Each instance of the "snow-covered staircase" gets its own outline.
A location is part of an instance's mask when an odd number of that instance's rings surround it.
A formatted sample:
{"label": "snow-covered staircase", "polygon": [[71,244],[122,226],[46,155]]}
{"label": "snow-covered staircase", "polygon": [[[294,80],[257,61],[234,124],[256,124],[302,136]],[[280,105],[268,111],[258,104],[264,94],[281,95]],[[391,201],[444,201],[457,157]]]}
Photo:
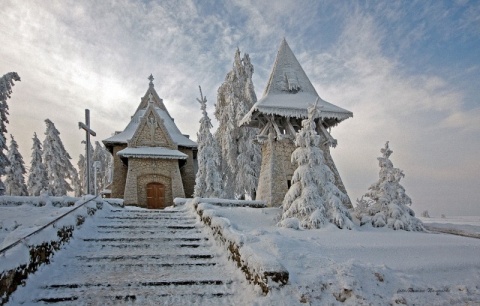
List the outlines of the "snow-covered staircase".
{"label": "snow-covered staircase", "polygon": [[36,273],[28,278],[25,287],[19,287],[10,299],[10,304],[47,304],[56,303],[76,305],[80,304],[95,305],[99,304],[116,305],[123,304],[154,305],[228,305],[239,304],[237,292],[245,290],[243,282],[235,280],[232,265],[221,254],[217,254],[213,241],[204,231],[202,224],[197,222],[193,214],[184,210],[122,210],[113,210],[107,217],[96,217],[88,230],[81,231],[64,250],[55,255],[51,264],[44,266]]}

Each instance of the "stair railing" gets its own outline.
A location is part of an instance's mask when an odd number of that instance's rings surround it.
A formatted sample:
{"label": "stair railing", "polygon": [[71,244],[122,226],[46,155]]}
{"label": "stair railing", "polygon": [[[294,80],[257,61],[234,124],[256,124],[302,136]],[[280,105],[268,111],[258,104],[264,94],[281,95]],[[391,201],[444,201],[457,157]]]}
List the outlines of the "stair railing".
{"label": "stair railing", "polygon": [[99,197],[98,195],[88,200],[87,200],[71,210],[62,215],[58,217],[29,234],[21,238],[0,250],[0,255],[19,244],[26,239],[34,235],[38,234],[38,233],[51,225],[55,224],[56,222],[73,212],[87,204],[89,202],[94,200]]}

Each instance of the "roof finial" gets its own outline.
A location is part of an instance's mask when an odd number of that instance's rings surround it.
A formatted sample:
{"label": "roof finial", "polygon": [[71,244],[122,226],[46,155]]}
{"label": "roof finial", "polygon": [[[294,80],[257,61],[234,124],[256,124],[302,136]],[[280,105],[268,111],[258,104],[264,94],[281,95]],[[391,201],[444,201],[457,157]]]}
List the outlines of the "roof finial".
{"label": "roof finial", "polygon": [[154,78],[152,74],[147,78],[150,80],[149,85],[150,87],[154,87],[154,86],[153,82]]}

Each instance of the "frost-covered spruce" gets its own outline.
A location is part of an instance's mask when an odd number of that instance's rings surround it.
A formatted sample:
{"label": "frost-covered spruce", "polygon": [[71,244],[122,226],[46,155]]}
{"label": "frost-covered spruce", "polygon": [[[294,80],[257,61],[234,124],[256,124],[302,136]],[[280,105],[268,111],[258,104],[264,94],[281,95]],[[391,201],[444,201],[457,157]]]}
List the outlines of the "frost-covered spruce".
{"label": "frost-covered spruce", "polygon": [[230,198],[247,194],[253,198],[258,181],[261,159],[261,154],[259,145],[254,142],[257,133],[255,128],[247,127],[239,127],[238,123],[250,109],[257,100],[254,90],[252,79],[254,70],[247,53],[242,59],[238,48],[235,54],[233,69],[227,75],[224,82],[219,88],[217,94],[217,102],[215,112],[215,116],[219,122],[219,126],[215,134],[215,137],[221,149],[221,162],[223,189],[226,197]]}
{"label": "frost-covered spruce", "polygon": [[[96,141],[92,159],[93,162],[98,161],[100,162],[100,167],[97,172],[97,178],[96,182],[97,182],[96,190],[100,191],[104,190],[108,183],[107,178],[108,180],[108,175],[106,175],[109,162],[109,156],[112,156],[100,142]],[[95,175],[94,169],[92,174]]]}
{"label": "frost-covered spruce", "polygon": [[73,166],[70,161],[71,157],[66,151],[60,138],[60,133],[56,128],[53,122],[46,118],[45,122],[47,127],[46,126],[45,138],[43,144],[43,160],[46,168],[48,181],[48,192],[53,196],[64,196],[68,192],[73,190],[71,186],[67,181],[67,179],[71,181],[74,170]]}
{"label": "frost-covered spruce", "polygon": [[218,198],[222,198],[222,188],[220,170],[220,160],[218,143],[209,130],[213,127],[206,111],[206,105],[207,99],[204,97],[200,87],[200,99],[197,99],[201,106],[202,114],[199,131],[197,134],[198,152],[197,158],[198,162],[198,169],[195,182],[194,196],[197,197],[210,198],[208,197]]}
{"label": "frost-covered spruce", "polygon": [[[78,162],[79,170],[80,172],[79,177],[81,177],[81,183],[83,192],[86,194],[88,190],[87,185],[87,160],[85,156],[81,155],[80,156],[80,160],[84,162],[83,163],[80,167],[80,161]],[[94,151],[93,147],[90,142],[89,153],[91,158],[90,171],[90,189],[92,193],[95,189],[94,188],[94,178],[93,161]],[[82,141],[82,143],[87,143],[84,141]]]}
{"label": "frost-covered spruce", "polygon": [[29,174],[27,182],[27,189],[30,196],[39,196],[42,190],[48,186],[47,172],[43,163],[42,156],[43,152],[41,143],[36,134],[35,132],[32,139],[33,141],[32,151]]}
{"label": "frost-covered spruce", "polygon": [[72,184],[75,197],[80,197],[83,195],[83,191],[81,181],[79,177],[78,171],[74,168],[72,168],[71,177]]}
{"label": "frost-covered spruce", "polygon": [[335,182],[334,174],[325,162],[323,152],[320,148],[321,136],[317,134],[315,120],[319,114],[316,106],[312,106],[308,108],[308,118],[302,121],[302,128],[296,135],[295,144],[297,147],[292,154],[291,159],[292,163],[298,166],[293,175],[292,180],[292,184],[285,197],[283,203],[283,213],[278,226],[297,228],[301,227],[309,229],[319,228],[324,226],[329,222],[334,224],[338,227],[351,229],[353,225],[350,214],[342,203],[346,195],[336,187]]}
{"label": "frost-covered spruce", "polygon": [[10,165],[6,169],[6,178],[5,180],[6,194],[12,196],[26,196],[28,195],[24,177],[26,170],[25,170],[23,158],[18,150],[18,145],[11,134],[11,141],[7,157]]}
{"label": "frost-covered spruce", "polygon": [[86,190],[86,177],[85,169],[86,163],[85,158],[82,153],[81,155],[80,153],[79,158],[77,164],[79,171],[80,190],[81,194],[85,194]]}
{"label": "frost-covered spruce", "polygon": [[[8,120],[8,107],[7,100],[10,96],[12,92],[12,86],[14,86],[14,81],[20,81],[20,78],[16,72],[9,72],[0,78],[0,177],[6,174],[6,168],[9,164],[7,157],[4,152],[7,150],[6,135],[7,132],[6,125],[9,121]],[[3,195],[5,192],[5,187],[3,183],[0,178],[0,195]]]}
{"label": "frost-covered spruce", "polygon": [[377,158],[379,162],[380,169],[378,181],[370,186],[368,192],[363,196],[361,200],[357,200],[356,215],[360,220],[362,225],[369,223],[376,227],[382,227],[386,226],[395,230],[420,231],[424,230],[422,222],[416,218],[413,210],[407,206],[412,204],[410,196],[406,195],[404,187],[400,184],[400,180],[404,177],[403,171],[397,168],[394,168],[392,163],[389,158],[393,152],[389,147],[389,142],[387,141],[384,148],[381,149],[382,156]]}

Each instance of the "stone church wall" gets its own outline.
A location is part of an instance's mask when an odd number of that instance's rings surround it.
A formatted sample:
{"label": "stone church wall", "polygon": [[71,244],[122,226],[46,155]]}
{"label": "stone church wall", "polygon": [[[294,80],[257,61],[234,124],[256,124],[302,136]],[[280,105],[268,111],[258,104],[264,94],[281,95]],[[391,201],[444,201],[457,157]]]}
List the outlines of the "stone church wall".
{"label": "stone church wall", "polygon": [[114,159],[113,166],[114,166],[113,173],[113,180],[111,189],[112,191],[111,198],[124,198],[125,185],[127,173],[127,166],[121,160],[117,153],[127,147],[126,143],[125,145],[118,145],[113,147],[113,161]]}
{"label": "stone church wall", "polygon": [[165,187],[165,200],[167,205],[173,205],[173,199],[176,197],[185,197],[182,181],[178,164],[178,160],[174,159],[169,159],[165,160],[159,159],[129,158],[129,168],[126,181],[124,203],[126,205],[137,205],[141,207],[147,207],[146,192],[146,184],[153,182],[157,182],[163,184]]}

